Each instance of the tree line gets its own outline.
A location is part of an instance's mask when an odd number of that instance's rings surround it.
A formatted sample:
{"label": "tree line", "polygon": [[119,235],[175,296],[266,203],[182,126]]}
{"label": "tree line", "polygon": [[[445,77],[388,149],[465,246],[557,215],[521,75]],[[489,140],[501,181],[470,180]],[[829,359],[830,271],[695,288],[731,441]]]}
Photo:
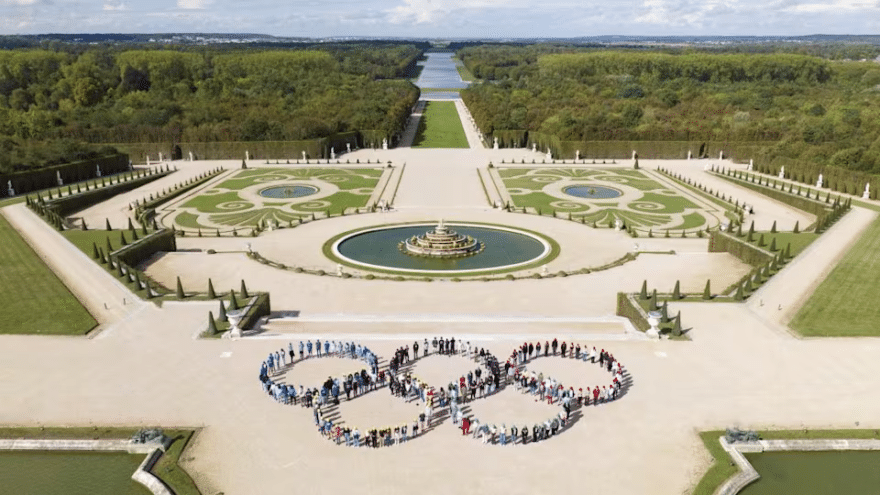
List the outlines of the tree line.
{"label": "tree line", "polygon": [[798,160],[820,165],[830,165],[880,174],[880,65],[872,61],[834,61],[816,56],[793,53],[771,53],[717,52],[706,50],[599,50],[548,44],[525,46],[498,45],[461,48],[457,54],[471,71],[485,81],[460,92],[483,133],[490,135],[497,130],[521,130],[553,136],[562,141],[726,141],[763,144],[762,160]]}
{"label": "tree line", "polygon": [[373,130],[390,137],[401,132],[420,91],[403,78],[412,71],[422,51],[415,46],[395,44],[387,46],[340,45],[319,50],[242,50],[189,47],[179,50],[143,50],[72,47],[70,51],[34,49],[0,51],[0,137],[6,137],[5,146],[18,150],[0,158],[0,171],[27,168],[47,156],[31,154],[35,147],[24,143],[42,142],[55,151],[69,148],[72,143],[165,143],[219,141],[304,140],[331,136],[342,131]]}

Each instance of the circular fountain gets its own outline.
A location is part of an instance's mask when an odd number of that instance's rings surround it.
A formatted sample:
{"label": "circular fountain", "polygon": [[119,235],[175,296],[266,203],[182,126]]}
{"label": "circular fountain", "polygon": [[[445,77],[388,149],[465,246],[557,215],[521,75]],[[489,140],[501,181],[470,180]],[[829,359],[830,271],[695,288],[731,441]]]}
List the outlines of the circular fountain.
{"label": "circular fountain", "polygon": [[399,243],[398,246],[401,251],[412,256],[423,256],[437,258],[451,258],[471,256],[485,250],[485,245],[472,237],[460,234],[444,225],[442,218],[438,225],[432,230],[418,236],[413,236]]}

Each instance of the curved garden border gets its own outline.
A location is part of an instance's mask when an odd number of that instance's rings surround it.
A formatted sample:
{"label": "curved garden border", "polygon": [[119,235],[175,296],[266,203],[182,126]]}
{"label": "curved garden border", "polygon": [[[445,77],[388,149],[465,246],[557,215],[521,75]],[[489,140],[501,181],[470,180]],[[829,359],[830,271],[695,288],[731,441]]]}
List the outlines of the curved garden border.
{"label": "curved garden border", "polygon": [[430,227],[436,224],[429,222],[408,222],[390,225],[366,227],[346,232],[335,236],[325,243],[323,249],[324,254],[333,261],[353,268],[386,273],[431,276],[436,277],[469,276],[516,271],[546,264],[557,256],[560,250],[559,246],[551,238],[533,231],[512,227],[472,222],[447,222],[447,225],[475,226],[479,227],[484,226],[492,229],[525,235],[538,241],[544,246],[543,252],[536,258],[515,264],[498,266],[481,269],[455,270],[425,270],[397,268],[360,262],[347,257],[339,252],[338,247],[344,241],[355,236],[368,232],[394,229],[403,226],[423,226]]}

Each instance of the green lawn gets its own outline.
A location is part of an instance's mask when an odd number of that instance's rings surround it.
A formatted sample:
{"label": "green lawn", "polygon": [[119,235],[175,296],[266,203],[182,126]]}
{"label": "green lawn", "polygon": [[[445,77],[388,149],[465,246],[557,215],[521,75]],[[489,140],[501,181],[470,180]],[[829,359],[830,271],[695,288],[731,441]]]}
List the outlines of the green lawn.
{"label": "green lawn", "polygon": [[0,333],[15,334],[42,334],[83,335],[96,326],[97,322],[66,287],[12,227],[4,217],[0,216],[0,264],[3,268],[0,274],[0,294],[9,303],[0,327]]}
{"label": "green lawn", "polygon": [[417,134],[413,143],[413,147],[420,148],[469,148],[468,142],[454,102],[428,101],[424,113],[420,121]]}
{"label": "green lawn", "polygon": [[456,67],[459,74],[462,80],[466,82],[473,82],[476,78],[468,68],[462,64]]}
{"label": "green lawn", "polygon": [[791,322],[790,327],[805,336],[880,336],[880,307],[877,303],[877,283],[880,277],[880,220],[875,220],[856,243],[820,285]]}

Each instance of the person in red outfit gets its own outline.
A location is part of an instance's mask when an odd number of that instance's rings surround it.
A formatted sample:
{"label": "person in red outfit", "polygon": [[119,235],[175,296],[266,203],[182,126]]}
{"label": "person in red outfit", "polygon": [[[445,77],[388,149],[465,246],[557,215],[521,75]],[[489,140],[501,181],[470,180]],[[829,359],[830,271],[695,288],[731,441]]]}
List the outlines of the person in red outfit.
{"label": "person in red outfit", "polygon": [[470,434],[470,426],[471,424],[469,418],[465,417],[462,421],[462,427],[461,425],[463,435],[467,435]]}

